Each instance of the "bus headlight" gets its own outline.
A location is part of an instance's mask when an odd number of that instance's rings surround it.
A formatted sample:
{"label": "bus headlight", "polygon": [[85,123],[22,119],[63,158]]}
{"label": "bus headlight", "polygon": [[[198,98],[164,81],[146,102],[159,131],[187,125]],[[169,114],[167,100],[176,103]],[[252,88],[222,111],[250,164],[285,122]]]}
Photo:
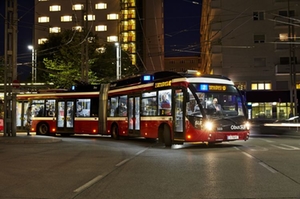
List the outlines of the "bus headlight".
{"label": "bus headlight", "polygon": [[249,130],[251,125],[249,124],[251,123],[247,122],[245,124],[246,129]]}
{"label": "bus headlight", "polygon": [[214,127],[213,122],[209,121],[206,121],[204,124],[204,129],[210,131],[214,130],[213,129],[213,125]]}

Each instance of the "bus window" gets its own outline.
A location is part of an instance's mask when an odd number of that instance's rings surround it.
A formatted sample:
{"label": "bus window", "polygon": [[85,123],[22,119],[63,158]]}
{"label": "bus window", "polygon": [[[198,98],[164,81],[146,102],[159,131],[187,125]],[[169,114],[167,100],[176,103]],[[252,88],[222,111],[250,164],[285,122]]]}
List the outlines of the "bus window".
{"label": "bus window", "polygon": [[113,97],[109,100],[110,102],[109,110],[110,108],[109,113],[110,113],[109,116],[115,116],[115,111],[118,106],[118,98],[117,97]]}
{"label": "bus window", "polygon": [[142,110],[141,114],[146,116],[147,115],[157,115],[157,103],[156,92],[151,92],[147,93],[143,93],[142,96]]}
{"label": "bus window", "polygon": [[44,100],[33,100],[32,103],[32,115],[35,117],[43,117],[45,112],[45,106],[44,108],[45,102]]}
{"label": "bus window", "polygon": [[76,116],[79,117],[90,117],[91,101],[91,99],[78,99],[76,105]]}
{"label": "bus window", "polygon": [[44,116],[48,117],[52,117],[55,116],[55,100],[47,100],[46,103],[46,115]]}
{"label": "bus window", "polygon": [[96,98],[92,98],[91,101],[91,117],[95,117],[99,115],[98,113],[99,109],[99,99],[97,96]]}
{"label": "bus window", "polygon": [[126,116],[127,114],[127,95],[123,95],[125,96],[120,96],[118,105],[115,110],[115,116]]}
{"label": "bus window", "polygon": [[163,90],[158,92],[159,104],[159,115],[171,115],[171,89],[167,89],[169,90]]}

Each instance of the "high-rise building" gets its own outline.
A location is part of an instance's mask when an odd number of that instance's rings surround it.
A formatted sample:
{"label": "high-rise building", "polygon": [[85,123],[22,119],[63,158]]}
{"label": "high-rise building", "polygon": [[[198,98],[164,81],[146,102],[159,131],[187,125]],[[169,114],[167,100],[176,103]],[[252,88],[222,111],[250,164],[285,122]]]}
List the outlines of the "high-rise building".
{"label": "high-rise building", "polygon": [[[203,0],[201,24],[201,50],[202,70],[208,73],[220,74],[231,78],[239,88],[247,91],[247,100],[258,103],[252,103],[252,114],[251,118],[263,117],[280,118],[286,118],[291,108],[294,113],[300,112],[295,107],[299,109],[297,97],[297,88],[300,89],[300,65],[298,62],[300,55],[299,37],[300,33],[300,4],[299,0]],[[250,93],[256,91],[255,99],[251,97]],[[290,97],[286,99],[286,93],[290,92]],[[284,94],[277,91],[286,91]]]}
{"label": "high-rise building", "polygon": [[202,17],[201,25],[202,67],[207,71],[228,76],[242,88],[246,90],[288,90],[292,84],[290,74],[290,67],[294,64],[296,69],[295,73],[300,72],[300,66],[297,61],[297,57],[300,57],[299,39],[300,29],[299,25],[300,5],[298,0],[217,0],[203,0]]}
{"label": "high-rise building", "polygon": [[34,46],[41,44],[48,39],[49,34],[54,34],[62,31],[65,29],[71,29],[75,31],[91,31],[96,34],[100,38],[100,42],[104,42],[120,43],[122,49],[130,55],[133,64],[143,67],[148,72],[159,71],[164,69],[164,56],[163,17],[163,4],[162,0],[106,0],[102,1],[94,0],[74,0],[70,1],[52,0],[35,0],[35,19]]}

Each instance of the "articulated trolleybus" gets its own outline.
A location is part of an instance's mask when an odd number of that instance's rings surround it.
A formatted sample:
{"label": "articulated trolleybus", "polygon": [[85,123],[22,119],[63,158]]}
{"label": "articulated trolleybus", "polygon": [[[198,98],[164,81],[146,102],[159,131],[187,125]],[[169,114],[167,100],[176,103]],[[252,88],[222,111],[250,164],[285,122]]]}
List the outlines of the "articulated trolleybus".
{"label": "articulated trolleybus", "polygon": [[239,140],[247,140],[249,136],[249,125],[247,118],[245,102],[242,95],[229,79],[221,76],[209,75],[198,76],[194,73],[179,73],[163,71],[148,75],[143,75],[97,86],[91,86],[95,91],[89,91],[81,86],[75,87],[70,92],[19,95],[17,99],[30,102],[19,102],[26,104],[31,104],[35,113],[32,122],[32,130],[40,134],[60,134],[64,135],[75,134],[97,134],[110,135],[116,139],[123,137],[141,137],[158,140],[166,145],[189,143],[212,143]]}

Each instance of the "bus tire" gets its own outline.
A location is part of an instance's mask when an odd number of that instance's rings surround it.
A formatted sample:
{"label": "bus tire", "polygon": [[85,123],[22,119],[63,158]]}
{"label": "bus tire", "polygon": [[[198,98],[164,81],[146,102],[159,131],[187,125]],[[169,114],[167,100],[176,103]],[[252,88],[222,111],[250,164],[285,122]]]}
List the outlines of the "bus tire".
{"label": "bus tire", "polygon": [[119,138],[119,132],[118,127],[116,124],[112,126],[111,133],[111,137],[116,140],[120,139]]}
{"label": "bus tire", "polygon": [[170,126],[164,125],[163,128],[163,135],[164,143],[166,147],[171,147],[172,145],[171,135],[171,131],[169,127]]}
{"label": "bus tire", "polygon": [[45,123],[40,123],[37,127],[36,132],[37,130],[37,135],[49,135],[49,128],[47,124]]}

